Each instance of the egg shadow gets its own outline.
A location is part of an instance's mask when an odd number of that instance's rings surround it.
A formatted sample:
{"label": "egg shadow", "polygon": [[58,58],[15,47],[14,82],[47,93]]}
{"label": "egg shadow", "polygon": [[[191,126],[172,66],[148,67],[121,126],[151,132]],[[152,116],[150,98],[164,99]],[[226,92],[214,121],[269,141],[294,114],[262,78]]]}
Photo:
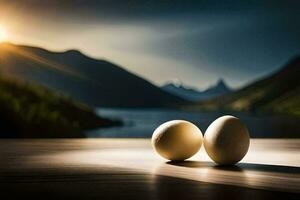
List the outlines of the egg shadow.
{"label": "egg shadow", "polygon": [[203,161],[192,161],[186,160],[188,161],[170,161],[166,162],[166,164],[176,166],[191,168],[210,168],[218,170],[231,171],[239,172],[248,171],[252,171],[271,172],[275,172],[293,174],[299,174],[300,172],[300,167],[289,166],[279,165],[261,164],[249,163],[245,163],[241,162],[234,165],[219,165],[215,163],[211,162]]}
{"label": "egg shadow", "polygon": [[[188,161],[169,161],[157,167],[153,176],[154,184],[154,196],[158,199],[187,199],[185,200],[194,199],[210,199],[214,200],[223,199],[229,199],[233,200],[238,199],[255,199],[259,200],[270,199],[296,199],[300,196],[292,193],[254,189],[246,186],[248,181],[245,170],[254,169],[260,169],[260,165],[247,164],[243,163],[231,166],[225,165],[227,166],[218,165],[212,162],[194,161],[186,160]],[[176,168],[170,168],[170,165],[185,168],[191,168],[195,176],[200,176],[204,173],[209,177],[216,176],[215,172],[218,170],[223,171],[223,173],[216,173],[221,179],[219,180],[228,179],[225,182],[212,179],[210,181],[194,180],[180,176],[174,176],[169,174],[173,169],[176,173]],[[238,177],[240,183],[246,183],[244,184],[233,184]],[[234,172],[233,176],[227,175],[226,171]],[[183,171],[179,170],[179,174],[183,175]],[[203,169],[203,173],[199,173]],[[191,173],[189,169],[188,173]]]}
{"label": "egg shadow", "polygon": [[194,161],[186,160],[188,161],[169,161],[165,163],[169,165],[178,166],[192,168],[210,167],[212,167],[214,164],[210,162]]}

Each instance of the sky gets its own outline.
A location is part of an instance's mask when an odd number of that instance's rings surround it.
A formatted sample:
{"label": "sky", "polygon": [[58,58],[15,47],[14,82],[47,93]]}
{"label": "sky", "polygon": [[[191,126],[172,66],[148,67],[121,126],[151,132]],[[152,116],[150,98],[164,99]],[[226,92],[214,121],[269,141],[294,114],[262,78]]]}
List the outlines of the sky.
{"label": "sky", "polygon": [[182,82],[187,85],[203,89],[215,83],[219,78],[223,78],[232,88],[239,88],[276,70],[294,56],[300,55],[300,1],[284,0],[242,0],[225,0],[221,1],[211,0],[184,1],[176,0],[59,0],[0,0],[0,26],[6,31],[6,40],[19,44],[24,44],[42,47],[54,51],[61,51],[69,49],[77,49],[86,54],[93,57],[108,60],[121,66],[132,72],[137,74],[158,85],[171,81]]}

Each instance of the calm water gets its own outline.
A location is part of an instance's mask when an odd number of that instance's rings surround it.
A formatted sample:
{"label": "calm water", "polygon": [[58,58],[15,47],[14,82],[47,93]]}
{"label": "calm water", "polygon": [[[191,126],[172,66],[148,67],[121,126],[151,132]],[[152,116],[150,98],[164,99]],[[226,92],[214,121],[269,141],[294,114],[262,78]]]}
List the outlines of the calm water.
{"label": "calm water", "polygon": [[102,116],[116,119],[120,119],[124,122],[124,126],[121,127],[107,128],[90,131],[86,133],[89,137],[106,137],[110,138],[114,137],[119,138],[150,138],[156,127],[160,125],[160,124],[169,120],[180,119],[191,121],[197,125],[201,130],[203,134],[211,122],[218,117],[228,114],[238,117],[248,126],[251,137],[300,137],[300,118],[296,118],[285,116],[265,114],[241,113],[234,113],[226,112],[228,113],[214,112],[190,112],[174,110],[132,109],[114,109],[100,108],[96,111]]}

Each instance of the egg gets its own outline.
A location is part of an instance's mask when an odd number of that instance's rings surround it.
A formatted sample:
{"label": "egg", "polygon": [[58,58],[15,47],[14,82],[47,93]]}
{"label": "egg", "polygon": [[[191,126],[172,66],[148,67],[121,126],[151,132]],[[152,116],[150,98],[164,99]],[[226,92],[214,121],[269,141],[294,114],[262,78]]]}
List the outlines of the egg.
{"label": "egg", "polygon": [[189,158],[198,152],[202,144],[203,136],[201,130],[196,126],[192,123],[187,121],[181,120],[173,120],[164,123],[159,126],[154,132],[152,136],[152,145],[154,149],[159,155],[168,160],[175,161],[181,161]]}
{"label": "egg", "polygon": [[224,116],[217,119],[213,122],[211,124],[207,129],[204,136],[204,146],[207,153],[212,160],[221,165],[231,165],[235,164],[241,160],[246,154],[248,150],[250,141],[249,133],[247,128],[238,118],[231,116]]}

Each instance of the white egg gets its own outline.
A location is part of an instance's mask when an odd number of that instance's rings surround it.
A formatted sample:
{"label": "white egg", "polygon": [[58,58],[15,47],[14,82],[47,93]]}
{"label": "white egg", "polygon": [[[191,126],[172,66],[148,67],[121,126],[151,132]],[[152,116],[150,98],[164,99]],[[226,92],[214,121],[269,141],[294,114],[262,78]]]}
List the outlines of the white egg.
{"label": "white egg", "polygon": [[173,120],[164,123],[157,128],[154,132],[152,136],[152,145],[156,152],[160,155],[166,159],[174,161],[179,161],[187,159],[196,154],[202,145],[203,137],[202,133],[197,126],[190,122],[182,120]]}
{"label": "white egg", "polygon": [[230,165],[234,164],[238,162],[245,156],[247,152],[249,147],[250,139],[247,127],[237,118],[232,116],[224,116],[215,120],[208,128],[205,133],[204,138],[204,146],[206,151],[211,159],[217,163],[221,165]]}

